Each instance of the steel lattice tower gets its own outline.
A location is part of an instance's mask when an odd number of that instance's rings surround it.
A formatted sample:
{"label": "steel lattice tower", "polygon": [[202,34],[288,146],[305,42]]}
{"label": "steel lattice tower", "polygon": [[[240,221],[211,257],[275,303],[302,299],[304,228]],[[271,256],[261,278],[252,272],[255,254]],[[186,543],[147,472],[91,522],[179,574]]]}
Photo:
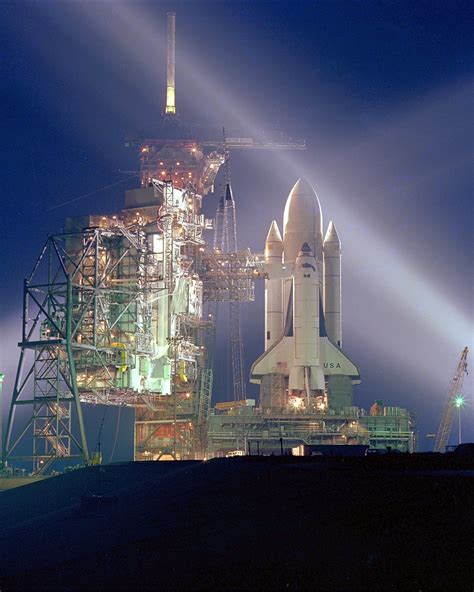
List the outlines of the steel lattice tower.
{"label": "steel lattice tower", "polygon": [[[242,335],[240,317],[241,304],[238,300],[239,284],[239,279],[234,279],[231,285],[231,292],[235,292],[235,297],[231,295],[231,299],[229,303],[229,338],[230,342],[234,400],[242,400],[246,398],[246,394],[244,372],[244,356]],[[233,253],[237,252],[236,220],[236,210],[230,183],[226,183],[225,208],[224,220],[225,236],[225,249],[227,253]]]}
{"label": "steel lattice tower", "polygon": [[[231,355],[232,374],[233,382],[233,396],[234,400],[242,400],[246,398],[246,393],[244,371],[244,352],[240,318],[239,285],[239,280],[235,279],[231,282],[230,289],[229,316],[229,336]],[[237,253],[237,245],[236,207],[232,192],[229,155],[226,140],[225,130],[223,128],[223,135],[225,178],[225,193],[222,231],[223,229],[223,250],[227,253]],[[220,203],[218,213],[221,207]]]}
{"label": "steel lattice tower", "polygon": [[455,407],[455,401],[461,390],[465,373],[467,373],[467,362],[468,348],[464,347],[460,359],[455,372],[448,389],[448,394],[442,416],[435,439],[434,452],[444,452],[449,440],[452,427]]}

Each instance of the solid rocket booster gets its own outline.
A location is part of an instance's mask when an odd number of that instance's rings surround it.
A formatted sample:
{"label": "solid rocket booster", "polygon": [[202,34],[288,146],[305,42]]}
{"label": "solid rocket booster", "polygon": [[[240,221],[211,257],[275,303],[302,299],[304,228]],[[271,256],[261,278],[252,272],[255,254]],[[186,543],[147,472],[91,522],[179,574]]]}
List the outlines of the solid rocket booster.
{"label": "solid rocket booster", "polygon": [[165,114],[176,115],[175,84],[175,13],[171,12],[167,14],[167,81],[166,104]]}
{"label": "solid rocket booster", "polygon": [[305,391],[308,397],[312,390],[324,390],[325,384],[324,374],[320,365],[319,344],[320,331],[319,304],[320,281],[316,261],[311,248],[308,243],[304,243],[296,259],[293,278],[293,321],[294,343],[294,361],[289,376],[289,390],[296,390]]}
{"label": "solid rocket booster", "polygon": [[281,268],[282,264],[283,244],[282,238],[276,221],[272,221],[265,243],[265,260],[268,277],[265,281],[265,350],[272,346],[281,336],[283,332],[283,313],[282,290]]}
{"label": "solid rocket booster", "polygon": [[335,226],[331,220],[323,243],[324,257],[324,267],[325,271],[324,282],[324,304],[326,331],[329,338],[333,343],[340,347],[342,346],[341,300],[341,243]]}

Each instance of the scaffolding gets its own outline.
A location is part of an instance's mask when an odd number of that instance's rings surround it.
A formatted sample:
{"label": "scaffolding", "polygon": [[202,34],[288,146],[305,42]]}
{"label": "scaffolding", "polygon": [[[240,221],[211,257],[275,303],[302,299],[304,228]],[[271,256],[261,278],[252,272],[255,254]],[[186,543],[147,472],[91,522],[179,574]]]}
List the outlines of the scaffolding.
{"label": "scaffolding", "polygon": [[[244,451],[249,442],[255,451],[257,441],[262,454],[280,454],[282,444],[286,450],[305,444],[310,445],[364,445],[382,449],[389,447],[404,452],[414,452],[416,445],[416,431],[413,417],[405,409],[391,408],[397,415],[368,416],[363,409],[355,407],[345,408],[338,413],[332,412],[308,412],[304,409],[291,411],[287,409],[280,412],[254,406],[254,401],[248,399],[243,406],[227,407],[216,405],[210,416],[208,440],[210,455],[217,456],[232,454],[236,449]],[[272,377],[278,392],[281,382],[276,372]]]}
{"label": "scaffolding", "polygon": [[[196,270],[204,247],[203,230],[210,225],[199,213],[200,197],[193,191],[175,190],[171,181],[156,181],[154,187],[157,206],[155,217],[147,209],[108,216],[91,216],[67,221],[65,233],[49,237],[25,285],[23,304],[23,330],[20,358],[6,434],[5,460],[31,459],[34,473],[44,472],[54,460],[72,458],[90,462],[82,410],[82,404],[129,406],[136,409],[135,457],[140,458],[145,449],[153,459],[169,448],[168,435],[157,437],[157,425],[164,426],[163,432],[173,432],[174,457],[195,458],[198,450],[203,451],[205,417],[208,412],[212,382],[205,372],[202,334],[210,324],[202,318],[203,283]],[[15,456],[22,440],[33,438],[32,453]],[[18,430],[15,419],[18,408],[30,411],[24,426]],[[75,437],[72,427],[77,422],[80,434]],[[200,403],[201,393],[207,400]]]}
{"label": "scaffolding", "polygon": [[[89,453],[82,410],[83,404],[125,406],[135,408],[134,453],[135,460],[204,458],[207,448],[207,429],[213,382],[213,351],[219,303],[230,302],[235,397],[245,395],[242,337],[240,331],[240,302],[254,301],[254,280],[266,277],[262,259],[246,250],[238,250],[235,205],[228,180],[229,199],[224,199],[216,220],[214,248],[206,250],[203,232],[213,226],[200,212],[203,197],[212,191],[220,166],[228,160],[228,149],[305,150],[304,141],[275,138],[263,142],[248,138],[215,139],[213,134],[201,137],[178,121],[174,92],[174,19],[170,19],[169,80],[172,93],[160,137],[140,142],[140,189],[132,190],[133,197],[120,214],[67,219],[65,233],[50,235],[24,287],[21,350],[3,450],[3,461],[19,458],[32,461],[34,473],[44,472],[54,461],[76,458],[89,463]],[[24,452],[28,437],[33,439],[30,455]],[[203,317],[204,301],[210,306],[208,318]]]}

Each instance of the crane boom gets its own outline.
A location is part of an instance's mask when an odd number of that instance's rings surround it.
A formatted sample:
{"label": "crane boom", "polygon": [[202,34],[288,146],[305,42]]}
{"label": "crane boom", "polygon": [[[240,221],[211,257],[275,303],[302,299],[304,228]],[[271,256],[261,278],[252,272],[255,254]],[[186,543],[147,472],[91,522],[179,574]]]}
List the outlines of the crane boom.
{"label": "crane boom", "polygon": [[434,452],[444,452],[449,440],[452,427],[454,414],[456,397],[460,394],[465,374],[467,373],[467,363],[468,347],[464,347],[460,359],[453,377],[449,385],[447,397],[440,423],[436,434],[434,446]]}

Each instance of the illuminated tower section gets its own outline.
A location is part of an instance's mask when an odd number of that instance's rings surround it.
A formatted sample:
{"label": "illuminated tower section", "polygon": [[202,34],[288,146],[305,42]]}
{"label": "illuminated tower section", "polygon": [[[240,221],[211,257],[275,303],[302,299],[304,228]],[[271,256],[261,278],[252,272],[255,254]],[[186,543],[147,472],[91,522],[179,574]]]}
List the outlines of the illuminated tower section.
{"label": "illuminated tower section", "polygon": [[166,102],[165,115],[176,115],[175,88],[175,13],[168,13],[167,16],[167,83]]}

